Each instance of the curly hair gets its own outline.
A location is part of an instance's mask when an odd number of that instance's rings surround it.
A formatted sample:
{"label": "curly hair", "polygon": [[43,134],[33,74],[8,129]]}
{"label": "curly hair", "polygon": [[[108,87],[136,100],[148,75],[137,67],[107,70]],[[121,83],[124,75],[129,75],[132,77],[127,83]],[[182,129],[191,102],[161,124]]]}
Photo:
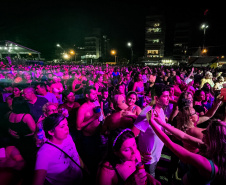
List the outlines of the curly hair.
{"label": "curly hair", "polygon": [[47,102],[47,103],[43,105],[42,110],[44,112],[48,111],[47,110],[47,107],[50,107],[48,106],[53,105],[57,108],[58,108],[58,104],[57,103]]}
{"label": "curly hair", "polygon": [[192,104],[194,103],[190,101],[190,103],[187,101],[189,101],[188,98],[189,95],[193,96],[191,92],[187,91],[183,92],[182,92],[178,100],[178,106],[179,110],[182,110],[184,106],[189,105],[187,104]]}
{"label": "curly hair", "polygon": [[187,129],[191,128],[191,127],[193,124],[190,118],[190,111],[191,107],[190,106],[186,106],[184,107],[183,107],[181,111],[179,111],[177,118],[176,116],[177,122],[177,128],[183,131],[184,132],[186,132]]}

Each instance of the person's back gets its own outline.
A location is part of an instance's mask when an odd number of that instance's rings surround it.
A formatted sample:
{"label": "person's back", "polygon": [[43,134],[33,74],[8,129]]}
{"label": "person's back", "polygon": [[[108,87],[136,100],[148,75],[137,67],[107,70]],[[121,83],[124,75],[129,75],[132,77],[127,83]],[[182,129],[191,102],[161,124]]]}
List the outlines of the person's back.
{"label": "person's back", "polygon": [[24,122],[24,117],[25,119],[26,114],[21,114],[9,113],[8,122],[9,122],[8,127],[9,125],[9,131],[12,136],[19,139],[19,138],[24,137],[30,135],[34,134],[33,133],[27,124],[27,123]]}
{"label": "person's back", "polygon": [[12,141],[11,145],[15,146],[19,151],[21,155],[26,163],[26,167],[24,169],[27,176],[25,177],[24,175],[24,180],[29,184],[33,175],[33,171],[34,167],[36,154],[37,150],[36,144],[34,136],[35,127],[35,123],[31,115],[30,114],[22,113],[10,113],[8,118],[9,132],[9,133],[12,137]]}

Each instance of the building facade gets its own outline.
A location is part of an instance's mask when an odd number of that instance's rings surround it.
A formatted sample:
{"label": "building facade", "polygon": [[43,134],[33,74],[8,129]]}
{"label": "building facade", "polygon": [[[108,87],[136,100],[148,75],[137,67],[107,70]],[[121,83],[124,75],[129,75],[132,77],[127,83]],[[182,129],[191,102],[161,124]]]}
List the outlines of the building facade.
{"label": "building facade", "polygon": [[107,60],[109,56],[110,53],[109,40],[107,36],[108,35],[102,35],[101,30],[102,29],[96,28],[92,30],[92,34],[91,32],[90,35],[84,38],[84,54],[85,55],[81,56],[81,60],[86,63],[101,62],[103,62]]}
{"label": "building facade", "polygon": [[184,22],[182,23],[176,23],[175,26],[174,37],[173,54],[173,58],[176,60],[182,61],[187,60],[187,58],[191,50],[189,50],[189,44],[190,46],[189,40],[191,39],[190,35],[191,31],[190,28],[190,24],[188,22]]}
{"label": "building facade", "polygon": [[148,62],[158,62],[164,57],[164,53],[165,35],[165,27],[164,16],[162,15],[151,15],[153,16],[148,16],[146,17],[145,36],[145,55],[144,60]]}

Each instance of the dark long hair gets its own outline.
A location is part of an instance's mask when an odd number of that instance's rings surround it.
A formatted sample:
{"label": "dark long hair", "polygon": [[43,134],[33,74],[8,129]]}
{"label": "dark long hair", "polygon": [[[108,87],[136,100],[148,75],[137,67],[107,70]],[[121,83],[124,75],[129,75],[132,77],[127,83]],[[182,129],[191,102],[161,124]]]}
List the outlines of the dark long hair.
{"label": "dark long hair", "polygon": [[51,134],[50,136],[48,132],[49,131],[51,130],[54,131],[55,127],[59,125],[61,121],[62,121],[66,118],[65,117],[63,114],[59,113],[54,113],[45,118],[44,122],[43,123],[43,127],[45,132],[46,138],[51,138]]}
{"label": "dark long hair", "polygon": [[[116,154],[115,156],[115,152],[118,152],[120,149],[124,141],[130,138],[135,138],[134,133],[130,130],[123,131],[126,129],[123,129],[119,128],[110,132],[110,134],[108,138],[108,150],[106,158],[104,161],[109,161],[112,166],[115,167],[117,163],[118,164],[122,163],[122,161]],[[118,135],[118,139],[117,137]]]}
{"label": "dark long hair", "polygon": [[226,182],[226,123],[218,120],[219,119],[212,119],[209,121],[209,125],[207,128],[209,142],[209,146],[207,149],[207,150],[206,154],[208,158],[213,160],[216,165],[217,165],[219,170],[218,173],[218,177],[216,178],[222,182]]}
{"label": "dark long hair", "polygon": [[12,106],[12,112],[17,114],[26,113],[30,113],[30,109],[28,104],[26,100],[22,97],[15,97],[14,99],[13,97]]}

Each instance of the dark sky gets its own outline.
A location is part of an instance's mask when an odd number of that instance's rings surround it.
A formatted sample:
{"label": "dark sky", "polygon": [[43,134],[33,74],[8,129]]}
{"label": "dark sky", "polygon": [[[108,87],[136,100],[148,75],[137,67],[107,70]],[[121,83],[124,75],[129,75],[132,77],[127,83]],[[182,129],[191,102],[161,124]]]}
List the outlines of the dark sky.
{"label": "dark sky", "polygon": [[[163,0],[153,3],[157,1],[116,1],[112,0],[98,1],[91,0],[75,1],[44,1],[20,0],[19,2],[14,0],[7,0],[1,4],[0,29],[0,40],[10,40],[31,48],[41,52],[43,57],[47,57],[55,52],[56,48],[56,43],[59,43],[66,48],[72,47],[73,45],[82,46],[84,37],[94,28],[97,27],[101,28],[104,34],[108,35],[112,47],[118,50],[118,54],[122,57],[128,57],[130,51],[126,46],[126,41],[132,41],[134,46],[134,54],[140,56],[144,56],[144,50],[145,16],[154,12],[167,12],[167,24],[174,26],[175,18],[179,21],[183,21],[187,20],[191,21],[194,26],[193,30],[197,30],[196,38],[194,43],[194,47],[198,47],[201,41],[202,33],[199,29],[199,25],[204,21],[203,11],[208,8],[208,12],[206,18],[209,24],[209,29],[207,30],[206,41],[208,44],[216,48],[220,45],[225,45],[226,40],[225,31],[225,18],[223,6],[219,4],[215,7],[208,5],[198,5],[190,3],[189,5],[181,4],[165,4]],[[219,55],[223,54],[225,47],[224,50],[218,47]]]}

